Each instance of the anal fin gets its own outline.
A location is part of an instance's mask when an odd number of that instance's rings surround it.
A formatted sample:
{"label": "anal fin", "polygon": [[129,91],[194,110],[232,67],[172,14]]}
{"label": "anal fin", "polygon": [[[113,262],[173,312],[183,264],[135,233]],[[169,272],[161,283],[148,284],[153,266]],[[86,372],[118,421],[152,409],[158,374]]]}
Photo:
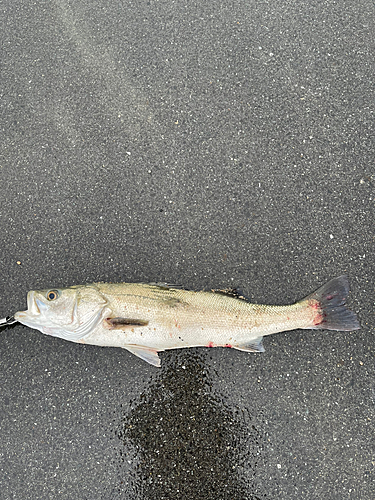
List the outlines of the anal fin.
{"label": "anal fin", "polygon": [[241,344],[237,346],[233,346],[234,348],[242,351],[251,352],[264,352],[265,350],[262,343],[263,337],[257,337],[257,338],[249,340],[249,341],[243,344]]}
{"label": "anal fin", "polygon": [[150,364],[154,366],[159,367],[161,366],[161,361],[158,355],[158,351],[154,349],[140,346],[130,345],[132,346],[126,346],[125,349],[126,349],[133,354]]}

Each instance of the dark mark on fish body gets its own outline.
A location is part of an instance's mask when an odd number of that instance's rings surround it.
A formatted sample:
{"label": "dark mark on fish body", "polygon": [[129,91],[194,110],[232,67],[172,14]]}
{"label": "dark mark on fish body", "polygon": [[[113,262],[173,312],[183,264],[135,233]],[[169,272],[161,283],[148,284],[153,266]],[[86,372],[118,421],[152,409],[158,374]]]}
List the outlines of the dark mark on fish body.
{"label": "dark mark on fish body", "polygon": [[139,319],[125,318],[107,318],[104,322],[108,325],[109,329],[122,329],[131,326],[147,326],[149,322],[144,320]]}
{"label": "dark mark on fish body", "polygon": [[257,465],[262,456],[265,437],[258,429],[247,409],[231,406],[225,396],[213,392],[213,379],[216,375],[213,369],[207,367],[205,354],[190,350],[188,354],[183,351],[164,357],[161,371],[150,386],[140,397],[139,403],[125,416],[117,434],[124,446],[121,458],[125,468],[129,460],[134,464],[134,474],[126,477],[127,488],[126,498],[146,500],[180,498],[215,500],[227,498],[233,500],[263,500],[267,498],[256,480]]}
{"label": "dark mark on fish body", "polygon": [[164,299],[163,302],[164,304],[170,307],[186,307],[188,304],[180,299],[176,298],[166,298],[168,299]]}

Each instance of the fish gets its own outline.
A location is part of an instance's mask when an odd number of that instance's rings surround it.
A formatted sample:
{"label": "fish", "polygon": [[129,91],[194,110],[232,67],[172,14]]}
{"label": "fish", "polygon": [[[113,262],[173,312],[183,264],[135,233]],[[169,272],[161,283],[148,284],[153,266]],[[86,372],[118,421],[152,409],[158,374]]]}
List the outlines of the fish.
{"label": "fish", "polygon": [[161,363],[158,353],[166,350],[193,347],[225,347],[247,352],[264,352],[263,337],[280,332],[298,329],[320,329],[344,331],[352,331],[361,328],[356,314],[347,308],[346,301],[349,291],[347,276],[341,276],[330,281],[302,300],[290,305],[265,305],[250,303],[248,299],[235,289],[195,291],[164,283],[94,283],[69,287],[30,291],[27,295],[27,310],[16,312],[13,316],[0,321],[0,327],[17,322],[51,336],[78,343],[123,348],[154,366],[160,367]]}

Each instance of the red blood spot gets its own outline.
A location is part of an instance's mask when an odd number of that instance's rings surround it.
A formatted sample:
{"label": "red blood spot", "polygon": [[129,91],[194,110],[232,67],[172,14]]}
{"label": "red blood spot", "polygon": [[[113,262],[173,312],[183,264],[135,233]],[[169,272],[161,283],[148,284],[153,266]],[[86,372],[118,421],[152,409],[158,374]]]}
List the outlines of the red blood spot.
{"label": "red blood spot", "polygon": [[320,314],[318,314],[314,320],[314,324],[315,326],[321,324],[323,320],[323,316]]}
{"label": "red blood spot", "polygon": [[209,342],[206,346],[207,347],[214,347],[214,343],[213,342]]}
{"label": "red blood spot", "polygon": [[232,348],[233,346],[230,344],[225,344],[224,347]]}
{"label": "red blood spot", "polygon": [[320,308],[320,305],[318,301],[313,301],[315,302],[311,303],[311,307],[316,310]]}

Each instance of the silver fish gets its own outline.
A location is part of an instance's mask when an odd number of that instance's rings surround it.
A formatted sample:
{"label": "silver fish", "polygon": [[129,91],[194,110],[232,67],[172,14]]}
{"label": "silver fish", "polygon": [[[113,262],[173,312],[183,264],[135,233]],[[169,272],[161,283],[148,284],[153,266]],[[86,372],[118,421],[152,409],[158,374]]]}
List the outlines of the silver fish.
{"label": "silver fish", "polygon": [[332,280],[304,299],[292,305],[282,306],[259,305],[250,303],[233,289],[195,292],[164,284],[120,283],[115,284],[99,283],[29,292],[27,298],[28,310],[15,313],[14,317],[0,320],[0,327],[16,321],[49,335],[80,343],[124,348],[152,365],[160,366],[159,351],[200,346],[213,347],[229,347],[248,352],[263,352],[262,337],[274,333],[297,329],[324,329],[349,331],[361,328],[355,314],[346,308],[345,301],[349,291],[348,281],[344,275]]}

